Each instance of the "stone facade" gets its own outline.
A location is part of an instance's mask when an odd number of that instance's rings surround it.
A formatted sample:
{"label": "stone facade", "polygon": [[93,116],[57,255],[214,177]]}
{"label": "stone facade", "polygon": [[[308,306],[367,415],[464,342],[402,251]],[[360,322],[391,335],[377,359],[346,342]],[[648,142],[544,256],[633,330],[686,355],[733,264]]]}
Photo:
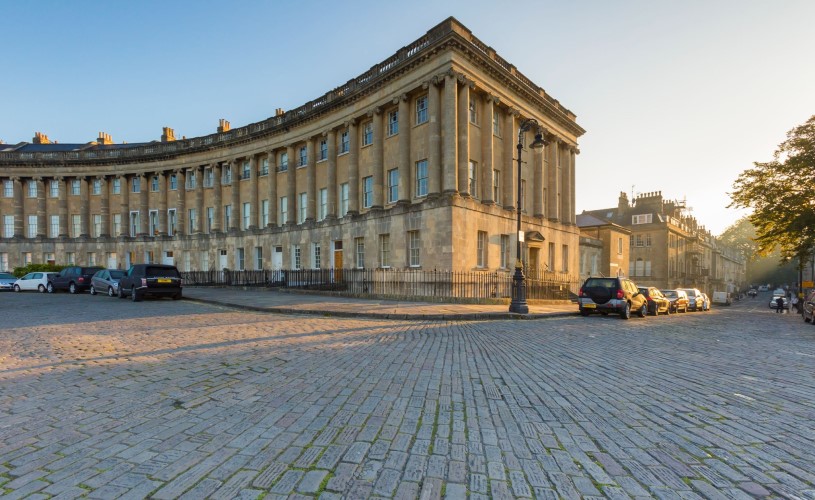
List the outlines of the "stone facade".
{"label": "stone facade", "polygon": [[[544,257],[562,272],[575,273],[578,266],[578,229],[575,223],[574,203],[577,139],[584,133],[572,113],[523,75],[451,17],[369,71],[301,107],[243,127],[233,128],[223,119],[214,135],[176,140],[174,130],[164,126],[161,142],[116,144],[102,131],[97,141],[85,144],[59,144],[38,133],[32,143],[0,146],[0,269],[46,261],[124,267],[144,261],[173,262],[183,270],[378,267],[492,271],[514,267],[516,232],[516,143],[530,143],[536,131],[548,140],[542,153],[522,147],[522,230],[543,236],[525,244],[524,257],[532,268],[542,265]],[[521,123],[533,118],[541,127],[519,135]]]}
{"label": "stone facade", "polygon": [[[589,276],[624,276],[628,273],[629,261],[629,244],[631,237],[631,231],[621,226],[583,212],[577,216],[577,224],[580,229],[581,235],[580,251],[581,257],[581,272],[580,276],[583,280]],[[596,264],[592,264],[596,259]]]}
{"label": "stone facade", "polygon": [[629,249],[630,258],[624,273],[641,286],[654,286],[661,289],[687,288],[698,288],[712,296],[712,291],[734,291],[744,287],[746,278],[746,258],[737,251],[722,244],[693,217],[688,214],[684,201],[664,200],[661,192],[651,192],[640,195],[630,202],[626,193],[620,193],[617,207],[582,212],[581,217],[600,219],[630,230]]}

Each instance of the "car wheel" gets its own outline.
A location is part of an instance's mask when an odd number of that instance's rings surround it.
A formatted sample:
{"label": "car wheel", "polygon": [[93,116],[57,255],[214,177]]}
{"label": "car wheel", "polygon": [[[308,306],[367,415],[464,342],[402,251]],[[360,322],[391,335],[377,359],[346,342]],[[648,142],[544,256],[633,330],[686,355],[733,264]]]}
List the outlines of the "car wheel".
{"label": "car wheel", "polygon": [[130,293],[132,302],[137,302],[141,299],[140,298],[136,292],[135,287],[131,287]]}
{"label": "car wheel", "polygon": [[77,289],[75,283],[71,282],[69,285],[68,290],[70,294],[75,294],[77,293]]}
{"label": "car wheel", "polygon": [[113,288],[109,286],[107,292],[108,296],[110,297],[114,297],[115,294]]}
{"label": "car wheel", "polygon": [[123,290],[124,289],[120,286],[118,290],[118,294],[117,295],[119,299],[124,299],[125,297]]}
{"label": "car wheel", "polygon": [[19,285],[14,285],[14,291],[17,292],[21,292],[21,289]]}
{"label": "car wheel", "polygon": [[44,285],[40,284],[39,286],[38,284],[38,291],[41,293],[45,293],[46,289]]}
{"label": "car wheel", "polygon": [[54,289],[52,283],[49,282],[46,287],[47,292],[50,293],[54,293]]}
{"label": "car wheel", "polygon": [[582,309],[581,307],[580,312],[581,316],[582,316],[586,317],[590,315],[590,311],[586,309]]}
{"label": "car wheel", "polygon": [[644,303],[640,308],[637,314],[638,314],[638,316],[642,318],[646,317],[647,313],[647,303]]}
{"label": "car wheel", "polygon": [[172,300],[180,300],[182,297],[182,292],[178,292],[178,293],[172,296]]}
{"label": "car wheel", "polygon": [[629,303],[625,302],[623,309],[620,313],[621,318],[626,320],[630,319],[631,313],[631,307]]}
{"label": "car wheel", "polygon": [[89,290],[90,295],[95,296],[97,292],[96,291],[95,287],[92,284]]}
{"label": "car wheel", "polygon": [[666,309],[666,315],[670,315],[671,313],[671,308],[669,305]]}

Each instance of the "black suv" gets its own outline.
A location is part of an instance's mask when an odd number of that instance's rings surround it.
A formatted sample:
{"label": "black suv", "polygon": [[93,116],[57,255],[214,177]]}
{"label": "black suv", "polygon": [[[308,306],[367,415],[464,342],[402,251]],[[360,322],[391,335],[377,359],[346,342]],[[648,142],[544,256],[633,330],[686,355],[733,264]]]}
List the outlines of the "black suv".
{"label": "black suv", "polygon": [[72,294],[87,290],[90,288],[92,276],[98,271],[104,268],[96,266],[92,267],[71,266],[63,269],[57,274],[53,275],[49,280],[46,289],[50,293],[60,290],[66,290]]}
{"label": "black suv", "polygon": [[584,283],[579,292],[578,302],[581,315],[587,316],[593,312],[598,312],[605,315],[610,312],[619,314],[622,319],[629,319],[633,310],[639,316],[644,318],[647,313],[647,298],[631,280],[625,278],[611,277],[589,277]]}
{"label": "black suv", "polygon": [[118,290],[118,298],[124,298],[129,295],[135,303],[147,295],[163,297],[170,297],[175,300],[182,299],[182,280],[179,272],[175,266],[158,264],[137,264],[131,266],[124,277],[120,279]]}

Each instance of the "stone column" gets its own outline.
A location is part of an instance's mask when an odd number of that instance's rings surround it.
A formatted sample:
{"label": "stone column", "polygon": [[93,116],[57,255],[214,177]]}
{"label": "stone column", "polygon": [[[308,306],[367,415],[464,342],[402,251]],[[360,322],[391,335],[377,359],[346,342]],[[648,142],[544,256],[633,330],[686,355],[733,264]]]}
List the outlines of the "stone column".
{"label": "stone column", "polygon": [[480,198],[483,204],[494,204],[493,185],[493,151],[494,147],[493,142],[493,129],[494,107],[498,100],[495,96],[489,95],[484,101],[481,123],[481,175],[479,181],[481,185],[481,194]]}
{"label": "stone column", "polygon": [[307,200],[306,213],[306,221],[316,221],[316,165],[315,142],[315,137],[307,138],[306,145],[307,149],[306,182],[306,196]]}
{"label": "stone column", "polygon": [[570,181],[569,190],[566,195],[569,197],[569,222],[572,224],[576,224],[576,212],[575,179],[576,169],[575,164],[576,154],[580,154],[576,147],[570,147],[570,158],[569,167],[570,171],[569,176]]}
{"label": "stone column", "polygon": [[80,180],[80,224],[81,232],[80,237],[85,238],[90,237],[90,207],[89,184],[88,177],[82,176],[77,178]]}
{"label": "stone column", "polygon": [[564,223],[568,221],[569,202],[567,192],[568,194],[569,153],[568,146],[565,141],[561,141],[558,146],[559,161],[558,166],[558,180],[559,220]]}
{"label": "stone column", "polygon": [[14,221],[14,232],[13,236],[16,238],[21,238],[25,237],[24,224],[24,196],[22,179],[18,177],[11,178],[13,185],[13,199]]}
{"label": "stone column", "polygon": [[239,163],[236,158],[230,162],[231,168],[231,189],[230,193],[231,217],[229,231],[240,231],[242,222],[242,212],[240,192],[240,184]]}
{"label": "stone column", "polygon": [[337,156],[336,133],[336,129],[331,129],[325,134],[327,143],[327,185],[328,195],[327,204],[328,202],[327,218],[336,218],[338,213],[337,194],[338,187],[337,180]]}
{"label": "stone column", "polygon": [[559,208],[558,195],[559,190],[558,183],[558,168],[559,156],[558,152],[559,144],[559,138],[553,135],[547,138],[548,144],[545,149],[546,163],[546,180],[547,200],[546,215],[548,219],[553,221],[558,219]]}
{"label": "stone column", "polygon": [[106,176],[102,175],[97,177],[99,178],[101,191],[100,198],[100,210],[101,224],[99,236],[107,238],[110,237],[110,229],[111,219],[110,202],[109,183]]}
{"label": "stone column", "polygon": [[517,191],[516,180],[517,179],[516,164],[514,160],[514,155],[517,150],[517,133],[515,121],[520,112],[512,108],[508,108],[504,117],[503,141],[502,182],[502,202],[504,209],[509,210],[516,211],[517,207],[515,197]]}
{"label": "stone column", "polygon": [[204,233],[206,226],[206,217],[204,199],[204,167],[198,166],[193,169],[195,173],[196,182],[195,193],[196,221],[196,227],[193,228],[196,233]]}
{"label": "stone column", "polygon": [[267,227],[273,227],[277,225],[277,208],[279,204],[277,184],[277,175],[276,156],[274,151],[269,151],[268,154],[269,169],[268,180],[269,212],[269,218]]}
{"label": "stone column", "polygon": [[383,122],[382,108],[378,107],[368,114],[372,121],[372,125],[373,141],[372,145],[373,181],[373,197],[371,209],[382,209],[384,206],[384,184],[383,180],[385,167],[384,162],[384,145]]}
{"label": "stone column", "polygon": [[457,152],[458,176],[458,191],[464,196],[476,196],[476,193],[470,193],[468,169],[469,161],[469,113],[470,91],[473,84],[460,75],[459,80],[461,84],[458,88],[457,119],[457,134],[458,148]]}
{"label": "stone column", "polygon": [[348,215],[355,215],[359,213],[359,145],[358,128],[356,119],[351,119],[347,124],[349,135],[349,145],[350,149],[348,155],[348,178],[349,190]]}
{"label": "stone column", "polygon": [[34,179],[37,185],[37,232],[36,236],[39,238],[45,238],[47,235],[47,216],[46,193],[46,188],[45,183],[41,176]]}
{"label": "stone column", "polygon": [[221,179],[222,169],[220,163],[215,163],[212,168],[213,174],[213,202],[214,206],[213,213],[212,232],[220,232],[222,229],[223,208],[222,199],[222,190]]}
{"label": "stone column", "polygon": [[131,190],[129,184],[127,175],[119,174],[121,195],[120,196],[120,209],[121,223],[119,236],[129,236],[130,220],[130,212],[129,199]]}
{"label": "stone column", "polygon": [[443,137],[442,188],[444,193],[456,193],[458,188],[457,181],[457,122],[456,124],[457,110],[456,102],[457,94],[457,79],[454,74],[448,73],[445,77],[443,104]]}
{"label": "stone column", "polygon": [[259,175],[256,159],[256,154],[249,155],[250,169],[250,196],[249,200],[251,207],[249,225],[248,229],[257,229],[259,225],[258,222],[258,216],[260,208],[258,198],[259,200],[258,189]]}
{"label": "stone column", "polygon": [[543,157],[542,151],[532,148],[528,148],[530,156],[529,160],[529,164],[532,168],[532,210],[533,216],[542,218],[544,215],[543,195],[544,189],[544,180]]}
{"label": "stone column", "polygon": [[140,182],[139,211],[140,226],[138,235],[145,236],[149,234],[149,176],[143,173],[139,175]]}
{"label": "stone column", "polygon": [[296,198],[297,194],[296,185],[296,173],[298,161],[296,157],[296,149],[294,144],[287,146],[288,167],[287,170],[287,200],[288,220],[284,222],[288,225],[293,225],[297,223],[297,207]]}
{"label": "stone column", "polygon": [[398,181],[398,202],[409,204],[411,199],[411,188],[412,180],[411,171],[410,142],[411,136],[409,98],[405,93],[397,99],[398,109],[398,146],[397,155]]}
{"label": "stone column", "polygon": [[441,149],[442,145],[441,130],[440,97],[439,79],[434,77],[431,81],[425,84],[428,92],[428,123],[427,127],[429,152],[427,169],[428,171],[428,195],[437,195],[441,192],[443,169]]}
{"label": "stone column", "polygon": [[177,184],[176,201],[176,230],[174,234],[181,236],[187,234],[188,230],[186,224],[187,213],[186,204],[186,169],[182,168],[175,171]]}
{"label": "stone column", "polygon": [[158,234],[160,236],[168,236],[168,198],[169,194],[167,174],[163,171],[155,173],[159,181],[159,204],[158,217],[159,221]]}

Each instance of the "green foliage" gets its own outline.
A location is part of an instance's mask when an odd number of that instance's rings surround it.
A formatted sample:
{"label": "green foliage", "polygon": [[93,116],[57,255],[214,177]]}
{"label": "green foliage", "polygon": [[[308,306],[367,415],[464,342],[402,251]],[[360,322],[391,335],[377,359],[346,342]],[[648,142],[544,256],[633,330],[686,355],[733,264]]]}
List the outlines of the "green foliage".
{"label": "green foliage", "polygon": [[33,263],[26,266],[14,268],[13,275],[19,278],[31,272],[35,272],[39,271],[44,272],[58,272],[67,267],[66,265],[48,264],[35,264]]}
{"label": "green foliage", "polygon": [[807,122],[787,132],[787,140],[780,144],[774,155],[773,160],[765,163],[755,162],[754,167],[743,172],[733,184],[734,192],[730,194],[732,207],[753,208],[753,214],[747,217],[755,228],[756,253],[765,256],[778,247],[781,263],[793,260],[808,260],[815,248],[815,200],[812,189],[815,184],[815,114]]}

